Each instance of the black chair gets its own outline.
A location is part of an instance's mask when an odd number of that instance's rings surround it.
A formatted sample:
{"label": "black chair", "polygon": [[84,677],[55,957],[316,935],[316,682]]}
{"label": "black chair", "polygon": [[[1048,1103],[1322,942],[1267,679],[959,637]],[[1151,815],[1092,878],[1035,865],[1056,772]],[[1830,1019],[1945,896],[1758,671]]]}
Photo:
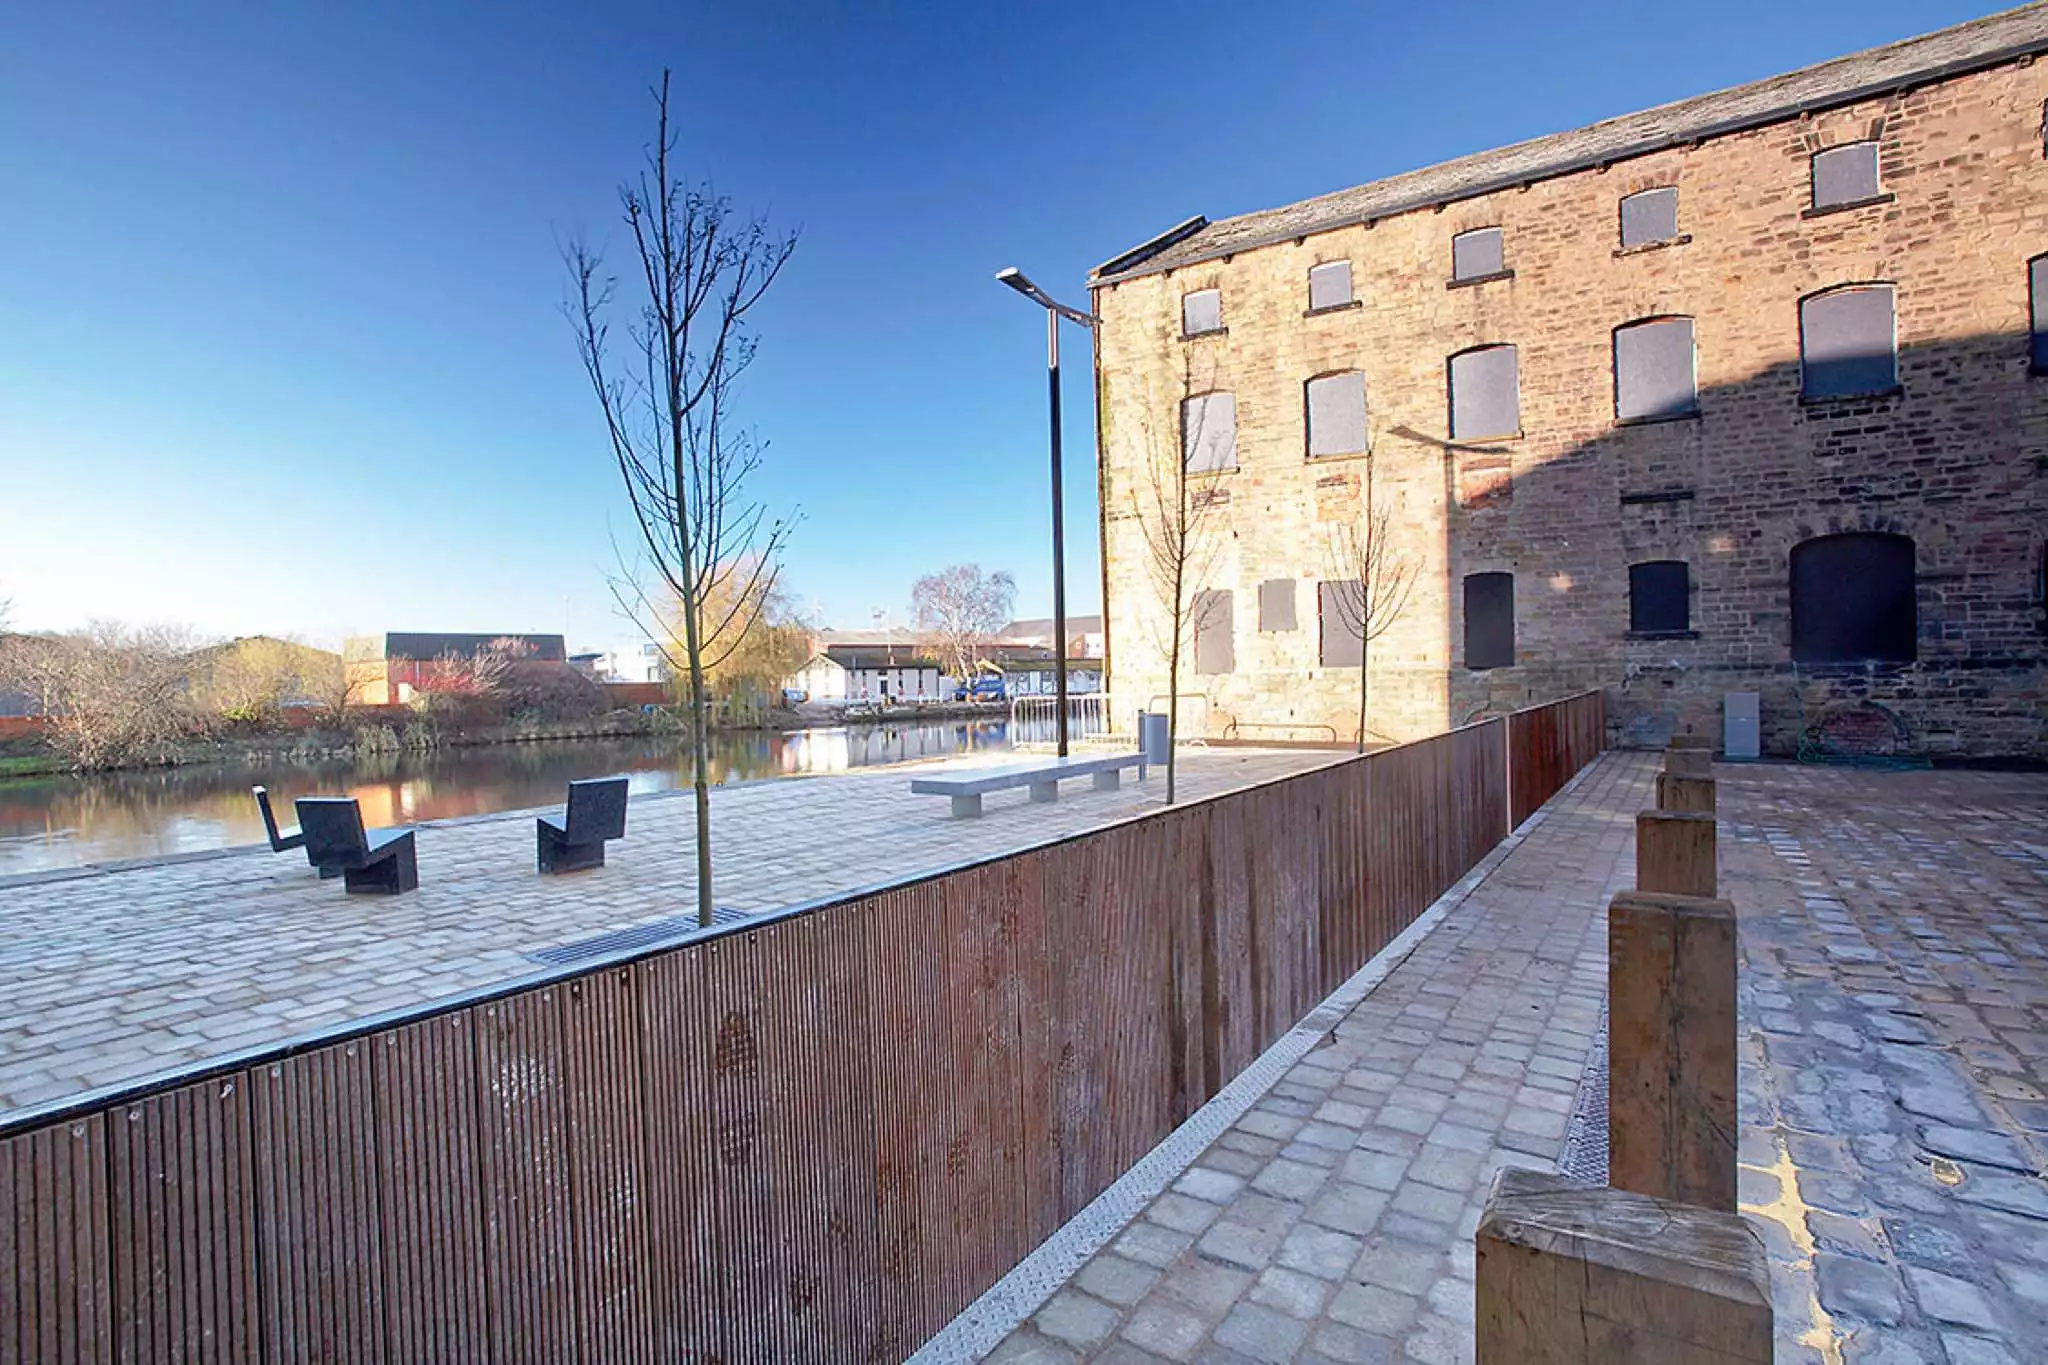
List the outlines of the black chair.
{"label": "black chair", "polygon": [[345,797],[300,797],[295,804],[309,859],[325,878],[339,872],[349,893],[396,895],[418,888],[414,830],[405,828],[365,832],[357,800]]}
{"label": "black chair", "polygon": [[[251,788],[266,830],[269,846],[273,852],[282,852],[304,847],[306,841],[303,831],[297,828],[282,832],[276,822],[267,790],[261,785]],[[342,874],[340,868],[322,867],[315,865],[321,879],[328,879]],[[309,853],[309,862],[313,861]]]}
{"label": "black chair", "polygon": [[625,777],[574,781],[570,782],[565,819],[560,825],[544,816],[537,818],[537,863],[539,872],[548,874],[602,867],[605,863],[605,842],[624,837],[628,783]]}
{"label": "black chair", "polygon": [[302,847],[306,841],[303,831],[295,828],[287,832],[281,832],[276,822],[268,794],[262,785],[252,787],[252,792],[259,809],[267,834],[269,845],[273,852],[282,852]]}

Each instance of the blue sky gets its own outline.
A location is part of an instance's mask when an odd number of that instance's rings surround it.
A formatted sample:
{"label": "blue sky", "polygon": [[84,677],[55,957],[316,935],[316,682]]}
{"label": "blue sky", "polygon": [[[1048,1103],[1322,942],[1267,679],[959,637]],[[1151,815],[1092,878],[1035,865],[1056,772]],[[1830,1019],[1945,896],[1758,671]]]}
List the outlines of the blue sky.
{"label": "blue sky", "polygon": [[[627,513],[559,306],[564,282],[556,241],[580,231],[623,252],[613,196],[652,127],[647,85],[674,66],[685,166],[803,237],[794,261],[758,315],[763,346],[739,401],[770,450],[755,491],[805,517],[787,556],[787,584],[830,625],[864,625],[877,608],[901,616],[917,574],[967,559],[1016,574],[1021,616],[1050,612],[1042,318],[991,277],[1012,263],[1076,304],[1089,267],[1188,215],[1241,213],[1787,69],[1989,12],[1941,0],[1720,0],[1705,23],[1697,6],[1489,4],[799,5],[772,0],[744,5],[14,5],[0,19],[0,590],[17,628],[62,628],[94,617],[184,623],[210,634],[293,633],[324,641],[371,630],[564,630],[575,647],[629,642],[606,584]],[[1099,594],[1087,339],[1069,328],[1065,346],[1069,610],[1092,610]]]}

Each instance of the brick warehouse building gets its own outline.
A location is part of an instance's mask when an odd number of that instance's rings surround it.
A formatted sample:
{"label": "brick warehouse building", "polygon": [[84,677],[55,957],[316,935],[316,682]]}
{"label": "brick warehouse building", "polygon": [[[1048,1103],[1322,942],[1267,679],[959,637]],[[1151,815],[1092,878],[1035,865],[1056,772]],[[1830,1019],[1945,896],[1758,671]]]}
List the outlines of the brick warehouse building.
{"label": "brick warehouse building", "polygon": [[1724,692],[1760,691],[1766,750],[1792,752],[1804,733],[1831,743],[1933,754],[2044,755],[2044,538],[2048,498],[2048,69],[2048,7],[2031,6],[1783,76],[1239,218],[1191,221],[1101,266],[1090,280],[1096,314],[1107,648],[1119,715],[1164,701],[1168,599],[1155,585],[1153,545],[1178,501],[1174,461],[1188,462],[1194,626],[1183,671],[1183,733],[1350,738],[1357,728],[1357,641],[1333,597],[1348,574],[1332,546],[1365,500],[1394,510],[1395,548],[1418,572],[1405,612],[1371,647],[1372,732],[1398,739],[1588,686],[1603,686],[1623,737],[1652,738],[1682,720],[1717,729]]}

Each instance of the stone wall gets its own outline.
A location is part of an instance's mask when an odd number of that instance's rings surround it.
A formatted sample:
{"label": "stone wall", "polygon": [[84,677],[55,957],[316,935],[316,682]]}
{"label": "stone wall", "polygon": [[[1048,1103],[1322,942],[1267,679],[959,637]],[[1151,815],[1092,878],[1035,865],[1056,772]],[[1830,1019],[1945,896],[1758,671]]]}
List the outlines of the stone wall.
{"label": "stone wall", "polygon": [[[1365,482],[1398,509],[1401,549],[1420,572],[1406,615],[1372,650],[1372,731],[1398,739],[1587,686],[1604,686],[1621,737],[1654,740],[1684,720],[1717,729],[1723,692],[1760,690],[1767,750],[1792,751],[1803,725],[1875,702],[1903,748],[1937,754],[2044,754],[2042,563],[2048,516],[2048,379],[2030,372],[2028,260],[2048,250],[2048,162],[2042,154],[2048,67],[2022,63],[1505,191],[1097,287],[1105,585],[1112,685],[1119,722],[1165,693],[1163,599],[1148,573],[1144,527],[1179,454],[1182,395],[1227,388],[1237,399],[1237,469],[1195,479],[1205,587],[1233,593],[1234,668],[1226,675],[1184,673],[1184,732],[1352,736],[1359,671],[1318,666],[1316,584],[1332,572],[1329,527],[1355,517]],[[1794,666],[1790,652],[1788,556],[1808,536],[1876,529],[1913,537],[1917,575],[1917,661],[1905,664]],[[1800,299],[1835,285],[1879,281],[1896,285],[1899,393],[1854,401],[1801,401]],[[1615,422],[1614,328],[1661,314],[1695,319],[1697,415],[1633,426]],[[1448,439],[1447,357],[1476,345],[1506,342],[1519,347],[1521,435],[1454,446]],[[1317,374],[1355,369],[1367,380],[1372,456],[1306,458],[1304,382]],[[1463,666],[1462,581],[1483,570],[1514,574],[1516,662],[1484,671]],[[1691,636],[1637,640],[1629,635],[1629,565],[1657,558],[1690,564]],[[1818,147],[1877,138],[1885,199],[1861,208],[1811,214],[1810,157]],[[1665,184],[1679,187],[1679,242],[1631,252],[1618,248],[1618,200]],[[1452,235],[1503,226],[1510,277],[1450,287]],[[1333,259],[1351,261],[1357,307],[1308,314],[1307,271]],[[1221,289],[1224,333],[1183,340],[1181,295]],[[1259,584],[1295,582],[1297,630],[1258,631]]]}

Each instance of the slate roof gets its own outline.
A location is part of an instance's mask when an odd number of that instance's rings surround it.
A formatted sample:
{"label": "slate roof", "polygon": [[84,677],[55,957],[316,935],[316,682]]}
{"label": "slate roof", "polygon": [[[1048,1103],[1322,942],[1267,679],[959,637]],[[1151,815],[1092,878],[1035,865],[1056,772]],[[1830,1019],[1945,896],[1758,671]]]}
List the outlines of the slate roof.
{"label": "slate roof", "polygon": [[390,632],[383,637],[385,658],[429,661],[445,657],[469,659],[496,641],[506,639],[522,641],[533,647],[532,658],[544,662],[563,662],[567,658],[563,635],[508,633],[481,634],[459,633],[410,633]]}
{"label": "slate roof", "polygon": [[1472,197],[1877,96],[1990,67],[2048,50],[2048,0],[1763,80],[1469,156],[1282,207],[1217,221],[1192,219],[1096,268],[1090,284],[1104,284],[1194,263],[1327,230]]}

